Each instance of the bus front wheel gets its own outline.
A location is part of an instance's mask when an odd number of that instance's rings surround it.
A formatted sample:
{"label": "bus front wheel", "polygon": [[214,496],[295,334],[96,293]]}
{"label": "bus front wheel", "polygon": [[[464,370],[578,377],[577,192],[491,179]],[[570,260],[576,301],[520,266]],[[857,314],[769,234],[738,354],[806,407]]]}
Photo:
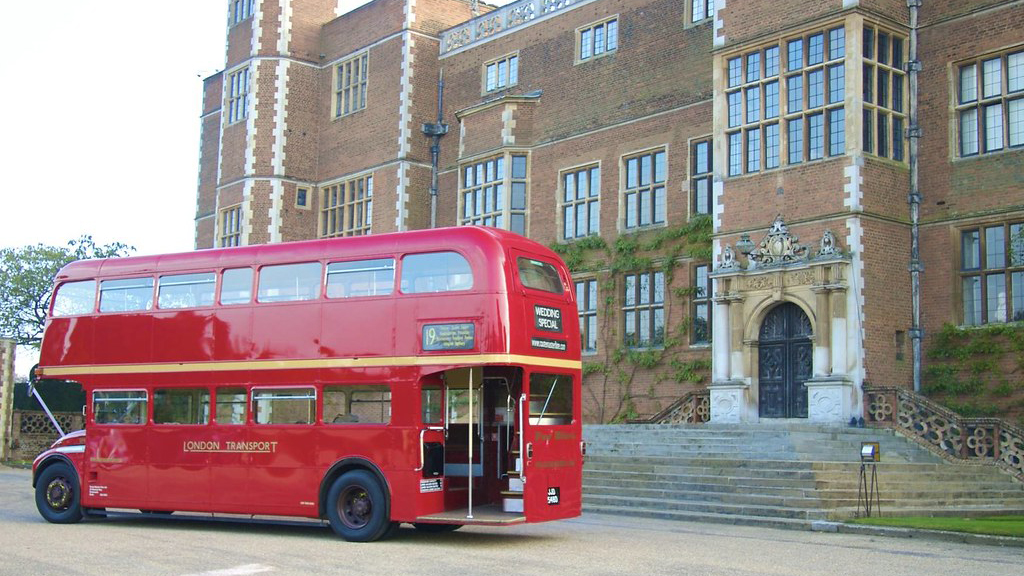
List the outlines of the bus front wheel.
{"label": "bus front wheel", "polygon": [[49,522],[58,524],[75,523],[81,520],[83,516],[80,498],[80,487],[76,473],[70,466],[64,463],[57,463],[48,467],[40,474],[36,484],[36,500],[37,508],[43,518]]}
{"label": "bus front wheel", "polygon": [[331,528],[339,535],[349,541],[366,542],[377,540],[386,535],[391,524],[388,514],[387,498],[384,488],[373,474],[365,470],[353,470],[343,474],[334,481],[328,493],[327,505],[327,515]]}

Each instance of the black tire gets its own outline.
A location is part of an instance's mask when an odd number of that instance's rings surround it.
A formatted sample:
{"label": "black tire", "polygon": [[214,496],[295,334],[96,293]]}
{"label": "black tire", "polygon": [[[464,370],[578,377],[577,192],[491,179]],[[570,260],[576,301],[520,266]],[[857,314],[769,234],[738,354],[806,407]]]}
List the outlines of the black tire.
{"label": "black tire", "polygon": [[452,532],[461,528],[464,525],[458,524],[446,524],[424,523],[414,523],[413,526],[418,531],[426,533],[445,533]]}
{"label": "black tire", "polygon": [[391,527],[387,494],[379,481],[371,472],[364,470],[352,470],[341,475],[332,485],[328,493],[326,511],[331,528],[340,536],[349,541],[358,542],[368,542],[377,540],[383,537]]}
{"label": "black tire", "polygon": [[79,522],[83,516],[81,505],[81,492],[78,477],[73,468],[67,464],[61,462],[47,466],[37,479],[35,496],[37,508],[43,518],[51,523],[66,524]]}

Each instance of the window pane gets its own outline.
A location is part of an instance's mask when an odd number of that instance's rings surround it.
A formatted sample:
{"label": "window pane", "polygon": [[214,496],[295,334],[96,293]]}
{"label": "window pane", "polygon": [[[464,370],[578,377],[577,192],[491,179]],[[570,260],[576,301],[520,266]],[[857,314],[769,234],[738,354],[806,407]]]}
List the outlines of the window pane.
{"label": "window pane", "polygon": [[661,183],[665,181],[667,173],[666,156],[665,152],[656,152],[653,157],[654,159],[654,170],[653,183]]}
{"label": "window pane", "polygon": [[872,110],[865,109],[867,110],[863,110],[862,121],[862,138],[863,150],[870,153],[874,151],[873,129],[874,121]]}
{"label": "window pane", "polygon": [[996,58],[982,62],[983,79],[982,80],[984,98],[992,97],[1001,94],[1001,58]]}
{"label": "window pane", "polygon": [[288,388],[284,389],[253,389],[253,410],[255,424],[312,424],[315,419],[316,396],[314,388]]}
{"label": "window pane", "polygon": [[467,290],[473,288],[473,276],[468,261],[461,255],[454,252],[439,252],[437,253],[407,255],[402,260],[401,283],[401,291],[405,293],[425,293]]}
{"label": "window pane", "polygon": [[823,115],[819,113],[808,116],[808,130],[809,146],[808,144],[809,159],[813,160],[822,158],[824,154],[824,134]]}
{"label": "window pane", "polygon": [[960,103],[974,102],[977,98],[977,78],[976,65],[972,64],[960,68],[960,76],[959,81],[960,85],[959,92],[959,99]]}
{"label": "window pane", "polygon": [[1013,296],[1011,321],[1019,321],[1024,320],[1024,272],[1014,272],[1011,274],[1012,282],[1012,292]]}
{"label": "window pane", "polygon": [[973,155],[979,153],[979,143],[977,113],[977,108],[973,108],[960,113],[960,146],[961,156]]}
{"label": "window pane", "polygon": [[154,278],[136,278],[135,279],[113,280],[101,281],[100,286],[100,312],[122,312],[148,310],[153,307],[153,294]]}
{"label": "window pane", "polygon": [[986,302],[987,322],[1005,322],[1007,317],[1007,300],[1005,280],[1005,276],[1003,273],[986,275]]}
{"label": "window pane", "polygon": [[1005,251],[1005,231],[1003,226],[985,228],[985,253],[986,255],[984,264],[986,269],[997,269],[1004,268],[1006,264]]}
{"label": "window pane", "polygon": [[1024,224],[1010,224],[1010,236],[1009,240],[1010,252],[1010,266],[1017,266],[1024,265]]}
{"label": "window pane", "polygon": [[327,298],[339,298],[388,295],[392,293],[395,274],[395,259],[388,258],[345,262],[337,262],[328,264],[327,278]]}
{"label": "window pane", "polygon": [[845,151],[845,114],[843,108],[832,110],[829,111],[829,156],[842,155]]}
{"label": "window pane", "polygon": [[746,82],[754,82],[760,79],[760,52],[754,52],[747,55],[746,60]]}
{"label": "window pane", "polygon": [[148,416],[147,403],[147,393],[142,391],[117,390],[119,391],[93,391],[93,416],[95,424],[141,425],[145,424]]}
{"label": "window pane", "polygon": [[808,108],[814,108],[822,106],[824,102],[824,82],[822,70],[818,70],[808,74],[807,78],[808,88]]}
{"label": "window pane", "polygon": [[730,128],[740,126],[742,123],[742,94],[739,90],[728,94],[727,98],[728,102],[728,125]]}
{"label": "window pane", "polygon": [[764,118],[767,119],[776,118],[779,114],[779,81],[774,81],[765,84],[765,105]]}
{"label": "window pane", "polygon": [[902,112],[904,109],[903,99],[904,89],[904,76],[901,74],[893,73],[892,78],[892,100],[891,105],[892,109],[898,112]]}
{"label": "window pane", "polygon": [[206,424],[209,419],[209,391],[204,388],[186,388],[182,389],[154,389],[153,423],[158,424],[190,424],[197,425]]}
{"label": "window pane", "polygon": [[573,380],[571,376],[536,373],[532,373],[529,382],[531,398],[543,398],[544,402],[531,402],[529,416],[531,425],[559,425],[570,424],[573,419],[572,413],[573,401]]}
{"label": "window pane", "polygon": [[832,60],[844,57],[845,53],[845,30],[842,26],[829,31],[829,60]]}
{"label": "window pane", "polygon": [[972,276],[963,278],[963,298],[964,320],[964,325],[977,325],[981,324],[981,290],[980,277],[976,276]]}
{"label": "window pane", "polygon": [[787,71],[793,71],[798,70],[803,67],[803,39],[798,39],[787,42]]}
{"label": "window pane", "polygon": [[1024,52],[1007,55],[1007,73],[1008,83],[1007,90],[1011,93],[1024,90]]}
{"label": "window pane", "polygon": [[807,61],[808,65],[815,65],[823,62],[824,54],[824,37],[821,33],[812,35],[808,39],[808,48]]}
{"label": "window pane", "polygon": [[788,164],[797,164],[803,161],[803,119],[798,118],[787,122],[788,154]]}
{"label": "window pane", "polygon": [[246,423],[247,415],[247,394],[245,388],[239,387],[225,387],[216,389],[216,414],[215,412],[216,423],[220,425],[241,425]]}
{"label": "window pane", "polygon": [[887,157],[888,155],[888,139],[889,135],[888,130],[888,115],[880,111],[877,115],[878,126],[877,135],[877,155]]}
{"label": "window pane", "polygon": [[617,49],[617,20],[612,20],[607,23],[606,42],[606,47],[607,51],[612,51]]}
{"label": "window pane", "polygon": [[760,120],[760,87],[756,86],[755,87],[746,89],[746,123],[752,123]]}
{"label": "window pane", "polygon": [[779,167],[779,124],[771,124],[765,126],[765,164],[768,169]]}
{"label": "window pane", "polygon": [[984,127],[985,139],[985,151],[991,151],[1003,149],[1003,116],[1001,103],[993,105],[985,106],[984,110],[985,116],[985,123]]}
{"label": "window pane", "polygon": [[747,172],[757,172],[760,168],[760,129],[747,130]]}
{"label": "window pane", "polygon": [[962,232],[962,239],[961,253],[962,257],[962,270],[975,270],[980,268],[980,236],[977,230]]}
{"label": "window pane", "polygon": [[732,88],[738,86],[742,83],[742,59],[738,57],[728,60],[728,87]]}
{"label": "window pane", "polygon": [[899,161],[904,161],[904,137],[903,120],[898,117],[893,117],[892,135],[893,159]]}
{"label": "window pane", "polygon": [[705,141],[696,143],[694,147],[695,154],[694,174],[704,174],[710,172],[711,170],[710,142]]}
{"label": "window pane", "polygon": [[518,270],[521,283],[526,287],[556,294],[563,294],[563,286],[557,270],[552,264],[545,262],[527,258],[520,257],[518,260]]}
{"label": "window pane", "polygon": [[580,41],[580,59],[586,59],[592,56],[592,29],[586,29],[581,32]]}
{"label": "window pane", "polygon": [[[341,425],[350,424],[386,424],[390,422],[391,412],[391,396],[390,387],[386,385],[371,385],[367,386],[328,386],[324,388],[324,423]],[[424,396],[423,417],[425,423],[429,417],[435,422],[440,422],[440,410],[441,390],[436,388],[424,389],[424,394],[428,389],[432,393]]]}
{"label": "window pane", "polygon": [[828,67],[829,94],[828,103],[833,104],[843,102],[845,95],[845,69],[844,65],[841,64]]}
{"label": "window pane", "polygon": [[779,71],[779,46],[768,47],[764,52],[765,64],[765,76],[766,78],[778,75]]}
{"label": "window pane", "polygon": [[257,302],[276,302],[306,300],[316,299],[320,296],[321,276],[321,265],[317,263],[303,263],[297,264],[266,266],[260,270],[257,297]]}
{"label": "window pane", "polygon": [[742,171],[742,134],[738,132],[728,135],[729,147],[729,175],[731,176],[740,174]]}
{"label": "window pane", "polygon": [[203,306],[209,306],[214,303],[215,273],[200,273],[198,274],[191,274],[164,276],[160,277],[158,292],[158,307],[163,309],[184,308]]}
{"label": "window pane", "polygon": [[889,58],[889,35],[880,31],[877,36],[877,52],[876,59],[879,63],[888,64]]}
{"label": "window pane", "polygon": [[803,77],[799,75],[795,76],[791,76],[787,78],[787,113],[800,112],[803,108]]}
{"label": "window pane", "polygon": [[527,177],[527,157],[524,155],[512,155],[512,178],[522,179]]}
{"label": "window pane", "polygon": [[1024,99],[1019,99],[1008,101],[1009,131],[1009,146],[1014,147],[1024,145]]}
{"label": "window pane", "polygon": [[53,316],[66,316],[92,313],[94,311],[96,292],[96,280],[72,282],[63,284],[58,288],[53,305]]}

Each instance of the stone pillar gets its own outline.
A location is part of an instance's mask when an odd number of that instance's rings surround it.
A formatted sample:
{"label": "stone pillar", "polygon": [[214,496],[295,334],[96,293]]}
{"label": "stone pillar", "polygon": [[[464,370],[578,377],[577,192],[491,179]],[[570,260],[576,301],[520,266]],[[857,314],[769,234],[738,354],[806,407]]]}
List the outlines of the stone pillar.
{"label": "stone pillar", "polygon": [[720,280],[720,286],[725,286],[715,299],[715,322],[713,336],[714,365],[713,370],[714,378],[709,388],[710,418],[712,422],[736,423],[749,421],[749,386],[744,369],[742,335],[743,322],[742,307],[743,298],[729,293],[730,280]]}
{"label": "stone pillar", "polygon": [[[714,302],[712,336],[713,381],[724,381],[729,379],[730,371],[730,346],[729,329],[730,325],[729,318],[729,305],[727,300],[721,297],[715,297]],[[720,281],[716,280],[716,284]]]}
{"label": "stone pillar", "polygon": [[813,346],[813,368],[812,373],[815,378],[830,375],[832,368],[832,363],[830,345],[832,324],[831,320],[829,291],[825,287],[816,286],[811,288],[815,295],[815,320]]}
{"label": "stone pillar", "polygon": [[819,313],[826,309],[828,313],[818,321],[822,331],[828,333],[828,342],[827,353],[831,358],[823,371],[818,371],[818,347],[815,348],[815,378],[805,383],[808,393],[808,419],[813,422],[834,423],[841,424],[847,422],[854,412],[855,396],[852,382],[848,376],[846,300],[846,287],[834,284],[815,288]]}
{"label": "stone pillar", "polygon": [[847,376],[849,372],[847,349],[848,336],[847,331],[848,322],[846,313],[847,307],[847,297],[845,287],[834,287],[831,293],[831,307],[832,313],[831,328],[832,332],[831,347],[832,362],[831,373],[835,375]]}
{"label": "stone pillar", "polygon": [[0,460],[6,460],[10,458],[10,451],[12,439],[12,422],[14,391],[14,369],[15,347],[14,341],[6,339],[0,339]]}

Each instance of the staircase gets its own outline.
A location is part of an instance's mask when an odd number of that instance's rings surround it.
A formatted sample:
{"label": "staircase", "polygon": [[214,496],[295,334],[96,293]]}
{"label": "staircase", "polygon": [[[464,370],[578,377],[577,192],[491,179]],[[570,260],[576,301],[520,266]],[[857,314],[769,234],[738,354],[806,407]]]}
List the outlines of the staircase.
{"label": "staircase", "polygon": [[858,514],[859,458],[861,441],[880,442],[881,461],[878,465],[879,509],[882,515],[963,515],[1024,513],[1024,485],[994,466],[980,463],[950,463],[887,429],[862,429],[800,423],[774,423],[753,425],[585,425],[583,434],[588,446],[583,481],[584,511],[619,515],[809,529],[814,521],[835,521],[854,517]]}

